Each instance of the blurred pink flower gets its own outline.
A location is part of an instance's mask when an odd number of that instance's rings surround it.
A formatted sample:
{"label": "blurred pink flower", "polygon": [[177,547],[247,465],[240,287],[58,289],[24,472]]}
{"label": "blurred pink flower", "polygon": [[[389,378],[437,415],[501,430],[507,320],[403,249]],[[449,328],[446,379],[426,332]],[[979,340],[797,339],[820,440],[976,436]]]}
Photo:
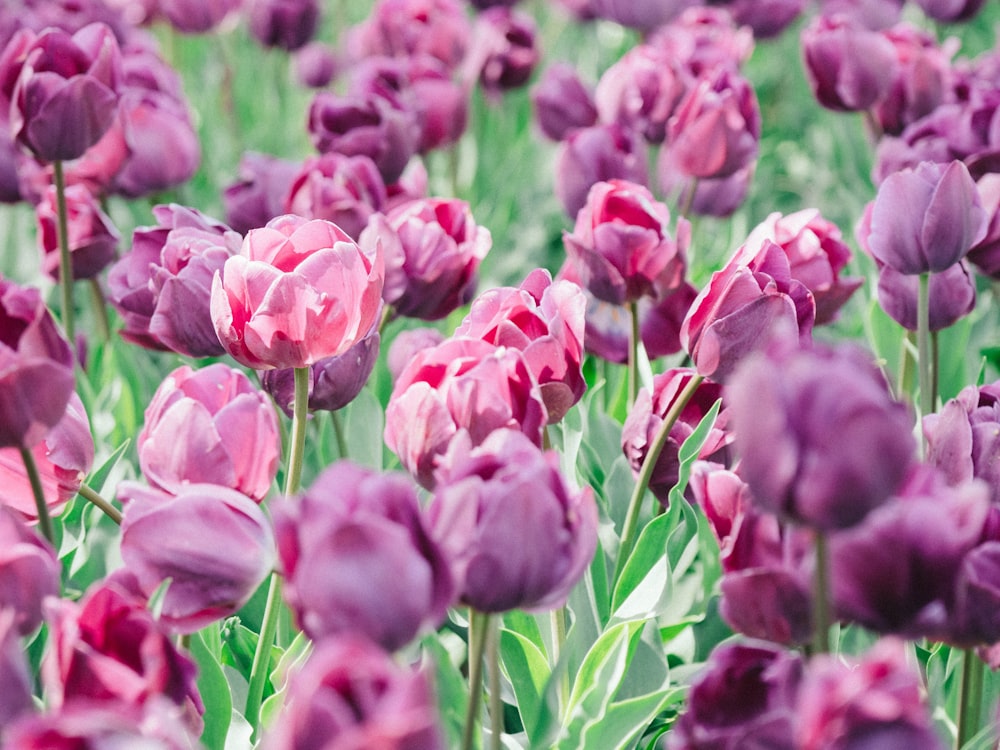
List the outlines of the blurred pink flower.
{"label": "blurred pink flower", "polygon": [[[94,278],[106,267],[115,260],[120,235],[111,220],[102,210],[96,197],[83,185],[78,184],[66,187],[65,194],[72,279]],[[38,240],[43,256],[42,267],[52,277],[58,279],[60,275],[60,257],[57,226],[56,190],[54,186],[48,189],[42,199],[35,207],[38,230]]]}
{"label": "blurred pink flower", "polygon": [[[21,636],[29,635],[43,622],[43,601],[48,597],[59,597],[61,584],[61,569],[52,546],[39,535],[26,527],[16,512],[0,505],[0,644],[0,661],[4,658],[2,654],[8,644],[6,630],[12,630]],[[9,613],[10,621],[3,625],[4,613]]]}

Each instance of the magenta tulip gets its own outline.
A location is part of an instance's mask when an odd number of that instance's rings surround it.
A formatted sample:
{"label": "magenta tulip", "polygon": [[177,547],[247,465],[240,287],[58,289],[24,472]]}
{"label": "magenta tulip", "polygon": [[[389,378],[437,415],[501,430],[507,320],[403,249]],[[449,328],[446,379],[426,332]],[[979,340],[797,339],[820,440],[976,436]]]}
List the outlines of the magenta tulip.
{"label": "magenta tulip", "polygon": [[675,63],[696,78],[717,68],[725,68],[738,71],[754,50],[754,37],[750,29],[735,22],[731,13],[726,7],[705,7],[696,5],[684,11],[670,23],[657,29],[649,36],[647,43],[668,55]]}
{"label": "magenta tulip", "polygon": [[339,71],[340,64],[335,50],[328,44],[318,41],[314,41],[306,44],[295,51],[292,57],[294,75],[296,80],[303,86],[308,88],[321,89],[329,85],[334,79]]}
{"label": "magenta tulip", "polygon": [[984,5],[986,0],[916,0],[916,2],[930,18],[940,22],[954,23],[968,20],[975,17]]}
{"label": "magenta tulip", "polygon": [[351,30],[348,47],[353,57],[389,56],[404,57],[428,54],[440,60],[451,69],[457,68],[465,56],[471,35],[470,24],[463,7],[457,0],[377,0],[365,22]]}
{"label": "magenta tulip", "polygon": [[198,34],[209,32],[223,23],[229,15],[238,9],[243,0],[157,0],[159,13],[166,18],[175,29],[183,33]]}
{"label": "magenta tulip", "polygon": [[541,56],[537,40],[538,33],[536,25],[531,16],[511,8],[495,6],[482,11],[476,18],[470,52],[466,64],[469,76],[476,77],[486,94],[494,100],[498,100],[503,91],[520,87],[528,82]]}
{"label": "magenta tulip", "polygon": [[353,239],[357,239],[372,214],[385,210],[387,201],[387,189],[375,163],[367,156],[346,156],[332,151],[317,157],[306,158],[289,184],[283,203],[285,212],[312,219],[323,219],[337,225]]}
{"label": "magenta tulip", "polygon": [[[931,274],[928,286],[928,331],[938,331],[949,327],[973,311],[976,300],[976,289],[973,277],[966,262],[960,261],[942,272]],[[889,266],[880,264],[877,291],[879,304],[892,319],[908,330],[916,331],[918,327],[918,309],[919,280],[917,276],[903,274]]]}
{"label": "magenta tulip", "polygon": [[762,39],[777,36],[801,14],[807,4],[807,0],[725,0],[724,4],[732,14],[736,23],[749,26],[752,30],[755,37]]}
{"label": "magenta tulip", "polygon": [[[65,195],[67,210],[68,236],[71,264],[70,272],[73,279],[94,278],[108,265],[115,260],[120,235],[111,220],[101,208],[95,196],[84,185],[71,185],[66,188]],[[51,186],[40,203],[35,206],[39,244],[42,251],[44,271],[57,280],[60,276],[57,224],[58,219],[56,190]]]}

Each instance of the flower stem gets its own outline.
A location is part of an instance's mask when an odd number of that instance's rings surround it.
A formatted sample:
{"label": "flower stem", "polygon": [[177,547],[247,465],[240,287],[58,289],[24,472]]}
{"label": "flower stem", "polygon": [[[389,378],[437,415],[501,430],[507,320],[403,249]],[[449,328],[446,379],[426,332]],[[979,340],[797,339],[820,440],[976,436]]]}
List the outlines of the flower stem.
{"label": "flower stem", "polygon": [[30,449],[21,446],[20,451],[35,501],[38,518],[38,524],[42,534],[53,546],[55,543],[53,526],[46,502],[40,477],[34,457]]}
{"label": "flower stem", "polygon": [[[246,705],[245,716],[253,731],[251,740],[256,742],[259,732],[260,710],[270,665],[270,653],[274,642],[281,605],[282,582],[278,574],[272,573],[260,632],[251,668]],[[284,494],[289,497],[297,493],[300,487],[305,439],[310,367],[295,368],[294,375],[295,385],[292,428],[288,453],[288,461]]]}
{"label": "flower stem", "polygon": [[487,615],[485,628],[486,650],[486,657],[488,665],[489,695],[489,709],[491,728],[490,750],[502,750],[502,736],[504,729],[503,702],[501,692],[501,686],[499,666],[499,631],[497,618]]}
{"label": "flower stem", "polygon": [[[558,664],[567,635],[567,612],[565,606],[552,610],[550,617],[552,644],[550,658],[550,662],[553,670],[558,669]],[[557,716],[561,716],[563,710],[568,703],[570,692],[569,670],[562,669],[557,687]]]}
{"label": "flower stem", "polygon": [[920,403],[920,417],[930,414],[934,408],[935,398],[932,382],[932,363],[929,326],[929,289],[930,273],[924,273],[919,276],[917,319],[918,356]]}
{"label": "flower stem", "polygon": [[963,654],[963,666],[959,691],[959,701],[956,742],[955,749],[959,750],[976,735],[980,727],[981,718],[980,713],[984,672],[984,663],[976,654],[974,648],[966,648]]}
{"label": "flower stem", "polygon": [[87,484],[82,483],[77,492],[89,502],[103,511],[115,523],[120,526],[122,522],[122,512],[115,507]]}
{"label": "flower stem", "polygon": [[92,303],[96,318],[98,327],[98,331],[101,341],[106,343],[110,338],[110,324],[106,304],[105,296],[99,282],[96,278],[91,278],[89,281],[91,292]]}
{"label": "flower stem", "polygon": [[668,438],[671,429],[690,400],[704,379],[703,375],[695,374],[671,405],[654,440],[650,445],[640,470],[629,504],[622,532],[612,585],[612,590],[617,582],[635,543],[635,538],[638,532],[638,524],[642,502],[656,463]]}
{"label": "flower stem", "polygon": [[330,411],[333,429],[338,451],[338,457],[341,459],[347,459],[349,455],[348,445],[339,411]]}
{"label": "flower stem", "polygon": [[829,600],[829,560],[827,540],[825,532],[818,529],[815,534],[815,570],[813,600],[813,617],[814,621],[813,654],[827,653],[830,647],[829,640],[830,621]]}
{"label": "flower stem", "polygon": [[482,666],[489,619],[489,615],[477,611],[470,608],[469,615],[468,648],[469,654],[468,658],[469,688],[470,692],[465,721],[462,744],[462,750],[472,750],[476,719],[479,712],[483,689],[482,680]]}
{"label": "flower stem", "polygon": [[63,329],[71,347],[75,346],[75,330],[72,288],[73,278],[68,235],[68,213],[65,194],[65,180],[62,160],[56,160],[53,164],[57,206],[57,233],[60,257],[59,276],[61,295]]}
{"label": "flower stem", "polygon": [[631,325],[630,336],[630,345],[628,355],[628,403],[630,408],[635,401],[638,390],[639,373],[638,360],[640,341],[640,331],[638,305],[637,301],[630,301],[628,306]]}

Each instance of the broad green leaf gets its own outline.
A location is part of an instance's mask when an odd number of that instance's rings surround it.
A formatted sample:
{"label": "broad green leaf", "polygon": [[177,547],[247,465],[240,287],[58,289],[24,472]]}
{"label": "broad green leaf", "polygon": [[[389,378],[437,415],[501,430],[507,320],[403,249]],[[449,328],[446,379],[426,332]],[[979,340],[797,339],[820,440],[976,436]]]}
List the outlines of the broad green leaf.
{"label": "broad green leaf", "polygon": [[668,706],[681,700],[685,692],[683,688],[673,687],[611,704],[604,716],[594,718],[583,726],[580,737],[573,744],[562,742],[560,748],[583,750],[598,748],[602,750],[625,750],[642,734],[653,719]]}
{"label": "broad green leaf", "polygon": [[192,634],[190,650],[198,666],[197,686],[205,707],[204,717],[204,727],[201,737],[202,744],[209,750],[224,750],[233,712],[233,702],[229,684],[211,648],[204,641],[204,632]]}
{"label": "broad green leaf", "polygon": [[[503,614],[502,621],[505,628],[518,634],[528,639],[543,653],[547,652],[545,643],[537,617],[526,613],[521,610],[513,610]],[[547,617],[550,615],[546,614],[541,616]]]}
{"label": "broad green leaf", "polygon": [[674,523],[673,518],[669,513],[655,518],[643,528],[636,544],[626,563],[615,589],[612,601],[613,616],[619,620],[629,620],[651,616],[656,612],[663,597],[669,594],[670,571],[666,558],[666,543]]}
{"label": "broad green leaf", "polygon": [[646,621],[641,620],[621,623],[610,628],[596,641],[585,657],[574,682],[567,708],[566,715],[571,717],[578,711],[592,715],[594,710],[608,703],[621,683]]}
{"label": "broad green leaf", "polygon": [[442,634],[428,635],[423,641],[423,647],[427,656],[433,664],[435,689],[443,727],[448,738],[447,747],[458,747],[462,734],[468,702],[468,685],[459,668],[453,661],[449,651],[441,640]]}
{"label": "broad green leaf", "polygon": [[368,388],[364,388],[352,402],[341,411],[342,420],[350,459],[362,465],[381,470],[384,464],[383,458],[384,444],[383,440],[384,416],[382,407],[375,395]]}
{"label": "broad green leaf", "polygon": [[500,635],[500,655],[502,667],[511,684],[523,725],[530,736],[538,722],[541,705],[545,697],[545,688],[551,675],[550,667],[544,654],[533,641],[514,631],[501,628]]}

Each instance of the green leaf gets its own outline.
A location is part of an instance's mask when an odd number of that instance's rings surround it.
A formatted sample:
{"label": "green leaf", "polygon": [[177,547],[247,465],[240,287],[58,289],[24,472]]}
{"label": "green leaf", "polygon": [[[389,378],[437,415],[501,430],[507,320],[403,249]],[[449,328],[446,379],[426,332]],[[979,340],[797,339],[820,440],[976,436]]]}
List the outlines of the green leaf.
{"label": "green leaf", "polygon": [[603,716],[594,718],[584,726],[578,742],[572,745],[565,743],[561,744],[560,749],[572,747],[581,750],[596,748],[603,750],[623,750],[631,745],[633,741],[643,734],[646,728],[661,711],[682,699],[685,693],[682,687],[663,688],[656,692],[612,704]]}
{"label": "green leaf", "polygon": [[646,621],[639,620],[621,623],[610,628],[596,641],[585,657],[574,682],[566,712],[571,717],[579,711],[588,716],[594,716],[596,711],[606,706],[624,677]]}
{"label": "green leaf", "polygon": [[[423,649],[434,665],[435,690],[443,727],[448,737],[447,747],[456,747],[460,744],[469,697],[468,692],[469,688],[459,668],[452,659],[450,651],[441,639],[455,634],[443,632],[427,636],[423,641]],[[462,647],[461,652],[466,652]]]}
{"label": "green leaf", "polygon": [[655,518],[643,529],[633,550],[626,563],[615,589],[612,600],[612,616],[622,621],[652,616],[657,610],[662,599],[670,593],[670,571],[666,558],[667,540],[675,524],[672,514],[664,514]]}
{"label": "green leaf", "polygon": [[543,654],[547,652],[545,642],[536,616],[528,614],[521,610],[513,610],[502,615],[503,627],[520,635],[531,641]]}
{"label": "green leaf", "polygon": [[545,696],[545,688],[552,674],[546,657],[534,642],[517,632],[501,628],[500,635],[500,656],[503,669],[511,683],[523,725],[530,736],[538,723],[541,705]]}
{"label": "green leaf", "polygon": [[228,682],[212,650],[204,640],[207,630],[191,635],[191,652],[198,666],[197,686],[205,707],[204,724],[201,741],[208,750],[224,750],[233,712],[232,696]]}
{"label": "green leaf", "polygon": [[381,405],[370,389],[364,388],[352,402],[341,411],[350,459],[362,465],[377,469],[383,468],[383,449],[384,413]]}

